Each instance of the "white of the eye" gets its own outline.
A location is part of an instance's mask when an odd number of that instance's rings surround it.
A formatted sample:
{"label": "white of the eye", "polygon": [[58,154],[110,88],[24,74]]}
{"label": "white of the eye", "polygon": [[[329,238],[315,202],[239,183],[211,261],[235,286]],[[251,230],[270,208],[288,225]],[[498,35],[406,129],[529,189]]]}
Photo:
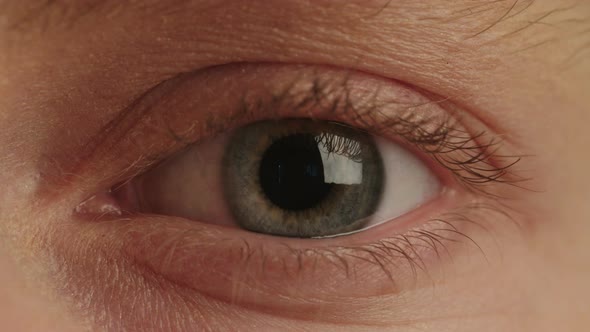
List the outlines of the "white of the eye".
{"label": "white of the eye", "polygon": [[375,141],[382,157],[385,173],[385,182],[381,201],[377,210],[371,219],[369,226],[372,226],[393,219],[411,211],[421,205],[426,203],[440,192],[440,182],[430,169],[418,158],[412,153],[400,146],[384,139],[379,138]]}

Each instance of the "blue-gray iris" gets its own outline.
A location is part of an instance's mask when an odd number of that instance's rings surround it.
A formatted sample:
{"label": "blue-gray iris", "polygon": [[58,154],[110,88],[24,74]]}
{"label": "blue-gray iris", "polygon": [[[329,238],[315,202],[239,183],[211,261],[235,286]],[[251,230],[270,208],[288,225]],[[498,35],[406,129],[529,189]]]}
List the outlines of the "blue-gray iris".
{"label": "blue-gray iris", "polygon": [[232,136],[224,154],[223,169],[224,193],[231,213],[240,226],[251,231],[274,235],[305,238],[336,235],[362,229],[379,205],[383,190],[384,168],[380,153],[372,137],[364,132],[338,123],[305,119],[290,119],[277,121],[264,121],[251,124],[238,129]]}

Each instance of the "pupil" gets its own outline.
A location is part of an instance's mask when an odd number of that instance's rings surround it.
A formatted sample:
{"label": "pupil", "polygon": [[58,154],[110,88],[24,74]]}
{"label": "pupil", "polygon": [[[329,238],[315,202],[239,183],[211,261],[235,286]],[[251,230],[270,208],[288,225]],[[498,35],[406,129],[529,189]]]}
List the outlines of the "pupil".
{"label": "pupil", "polygon": [[330,192],[332,185],[324,182],[324,168],[320,151],[313,135],[309,134],[295,134],[278,139],[265,151],[261,163],[259,176],[262,189],[270,201],[281,208],[287,210],[302,210],[311,208],[319,204]]}

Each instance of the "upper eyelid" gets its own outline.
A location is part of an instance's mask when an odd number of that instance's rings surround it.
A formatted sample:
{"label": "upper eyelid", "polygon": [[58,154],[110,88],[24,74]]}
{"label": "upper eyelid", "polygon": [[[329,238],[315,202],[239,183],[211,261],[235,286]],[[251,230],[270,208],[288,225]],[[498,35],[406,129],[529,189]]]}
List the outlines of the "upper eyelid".
{"label": "upper eyelid", "polygon": [[[323,77],[319,68],[310,78],[297,77],[284,87],[273,93],[264,100],[255,95],[251,100],[243,100],[243,114],[248,115],[248,108],[252,108],[254,114],[261,109],[287,108],[295,113],[300,112],[304,117],[307,109],[320,108],[325,113],[333,112],[346,119],[350,117],[362,118],[366,116],[361,130],[368,130],[374,135],[399,136],[416,145],[425,152],[434,156],[439,162],[450,152],[462,150],[465,154],[462,159],[447,159],[446,168],[467,174],[456,174],[467,184],[474,187],[489,182],[502,182],[514,184],[528,180],[511,173],[511,169],[523,158],[517,155],[499,153],[504,142],[487,129],[471,133],[468,127],[459,126],[461,113],[446,107],[449,99],[431,94],[425,99],[414,99],[410,102],[403,102],[404,98],[381,98],[380,91],[371,89],[352,99],[349,93],[357,90],[354,71],[349,70],[337,71],[333,77]],[[384,116],[381,123],[377,117],[381,109],[396,108],[395,116]],[[308,83],[302,90],[296,85],[301,82]],[[438,110],[445,109],[441,112],[429,112],[433,105]],[[419,95],[423,91],[412,91]],[[437,113],[424,115],[420,113]],[[450,137],[454,139],[452,143]]]}
{"label": "upper eyelid", "polygon": [[[263,114],[283,117],[280,108],[287,108],[291,116],[315,116],[314,109],[322,108],[321,113],[340,113],[335,121],[347,122],[352,125],[362,125],[374,134],[386,136],[397,135],[419,146],[424,152],[441,157],[441,148],[475,151],[486,143],[477,143],[468,131],[462,132],[456,124],[457,118],[439,105],[446,101],[443,97],[433,101],[405,86],[397,85],[391,98],[386,92],[393,83],[386,80],[377,84],[383,88],[373,89],[369,83],[359,96],[359,86],[372,79],[351,71],[313,67],[302,65],[252,64],[248,65],[230,65],[225,68],[215,68],[217,77],[231,76],[242,69],[255,71],[266,66],[294,73],[282,89],[272,91],[264,90],[261,97],[251,89],[246,89],[250,94],[240,94],[238,110],[217,110],[206,115],[197,116],[193,107],[216,108],[181,89],[210,88],[199,84],[197,74],[184,74],[173,80],[164,82],[147,92],[117,118],[109,123],[87,146],[89,156],[69,174],[75,174],[88,168],[103,172],[102,183],[121,181],[138,174],[170,153],[202,138],[251,120],[255,120]],[[506,164],[494,167],[488,162],[489,171],[494,173],[486,179],[492,181],[506,177],[509,168]],[[460,168],[462,160],[449,160],[462,171],[477,178],[471,185],[484,178],[476,168]],[[494,149],[494,155],[486,154],[467,156],[465,160],[472,159],[471,164],[499,156]],[[463,140],[451,146],[446,145],[445,136],[453,135],[464,134]],[[397,108],[394,117],[379,115],[381,108]],[[104,173],[105,168],[119,168],[116,172]],[[112,154],[124,148],[136,150]],[[377,98],[382,91],[386,94],[384,99]],[[211,98],[213,102],[222,102]]]}

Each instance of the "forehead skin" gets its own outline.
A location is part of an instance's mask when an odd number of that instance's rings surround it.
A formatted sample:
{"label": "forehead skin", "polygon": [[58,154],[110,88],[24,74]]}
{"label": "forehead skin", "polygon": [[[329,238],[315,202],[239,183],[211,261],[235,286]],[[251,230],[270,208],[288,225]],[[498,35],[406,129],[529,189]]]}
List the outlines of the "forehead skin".
{"label": "forehead skin", "polygon": [[[516,258],[506,258],[505,274],[495,280],[477,279],[528,297],[513,301],[528,311],[526,317],[515,317],[515,330],[532,331],[552,330],[583,331],[589,324],[587,313],[589,267],[579,263],[588,261],[587,235],[590,231],[588,199],[590,195],[590,159],[587,152],[590,134],[586,127],[590,120],[590,0],[498,0],[296,1],[114,1],[4,1],[0,2],[0,143],[0,181],[7,189],[0,197],[0,232],[7,238],[32,238],[44,228],[42,221],[22,220],[20,211],[33,208],[31,174],[37,174],[43,159],[69,160],[105,124],[147,89],[180,73],[233,62],[274,62],[314,64],[350,68],[401,81],[447,98],[469,110],[535,159],[535,176],[542,180],[539,194],[530,199],[538,206],[529,235],[519,251],[505,251]],[[12,256],[29,257],[33,249],[7,240]]]}

